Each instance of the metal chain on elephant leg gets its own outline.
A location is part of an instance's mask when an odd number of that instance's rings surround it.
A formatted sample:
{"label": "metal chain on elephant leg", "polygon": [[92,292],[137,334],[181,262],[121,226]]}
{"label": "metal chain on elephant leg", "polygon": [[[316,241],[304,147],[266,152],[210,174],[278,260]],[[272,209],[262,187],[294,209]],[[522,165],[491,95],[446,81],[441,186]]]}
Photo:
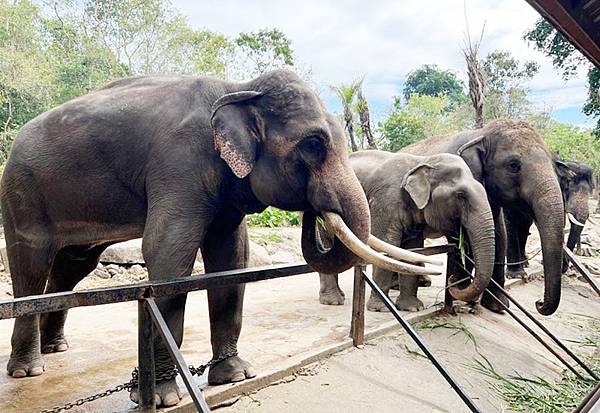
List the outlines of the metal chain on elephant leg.
{"label": "metal chain on elephant leg", "polygon": [[[50,409],[44,409],[38,413],[58,413],[62,411],[69,410],[77,406],[100,399],[125,390],[131,391],[133,389],[138,386],[138,380],[139,372],[137,366],[132,372],[132,376],[131,380],[99,393],[83,398],[77,400],[73,402],[68,402],[63,405],[54,407]],[[210,367],[223,361],[238,355],[237,350],[217,358],[214,358],[205,364],[196,367],[192,365],[188,366],[191,374],[195,376],[200,376]],[[156,374],[155,379],[156,384],[165,381],[169,381],[175,379],[178,374],[177,368],[173,368]]]}

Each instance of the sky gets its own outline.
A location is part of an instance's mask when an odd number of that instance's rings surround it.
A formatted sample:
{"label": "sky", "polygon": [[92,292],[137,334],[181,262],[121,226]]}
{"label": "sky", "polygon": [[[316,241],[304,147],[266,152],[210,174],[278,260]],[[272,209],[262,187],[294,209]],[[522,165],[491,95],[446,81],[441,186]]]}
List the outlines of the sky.
{"label": "sky", "polygon": [[466,70],[461,48],[466,34],[465,7],[472,39],[478,37],[485,22],[485,29],[480,58],[497,49],[508,50],[521,61],[532,60],[540,64],[540,72],[528,85],[530,91],[529,98],[536,107],[549,111],[557,121],[585,127],[594,123],[580,111],[587,93],[584,70],[566,83],[552,66],[550,59],[536,51],[522,39],[524,33],[531,28],[540,15],[523,0],[434,0],[427,2],[420,0],[250,0],[173,0],[175,8],[187,18],[190,25],[198,30],[204,28],[234,37],[241,32],[257,31],[264,28],[278,28],[291,40],[297,63],[304,70],[310,69],[312,80],[330,111],[340,112],[340,104],[327,86],[348,83],[365,75],[363,91],[369,103],[374,121],[384,119],[390,113],[394,96],[401,95],[403,84],[409,72],[425,64],[436,63],[440,68],[454,71],[460,79],[466,80]]}

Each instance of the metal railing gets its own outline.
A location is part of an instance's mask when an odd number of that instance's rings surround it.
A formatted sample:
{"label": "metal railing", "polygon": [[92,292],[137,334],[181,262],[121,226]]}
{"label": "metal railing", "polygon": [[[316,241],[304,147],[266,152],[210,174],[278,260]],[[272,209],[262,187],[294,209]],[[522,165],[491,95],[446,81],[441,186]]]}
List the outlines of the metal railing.
{"label": "metal railing", "polygon": [[[154,299],[201,290],[303,274],[313,272],[306,263],[297,263],[227,271],[158,282],[149,282],[118,287],[103,288],[73,292],[64,292],[24,297],[0,302],[0,320],[29,315],[65,310],[76,307],[101,305],[129,301],[138,301],[138,360],[139,412],[156,412],[154,395],[156,375],[154,365],[153,339],[155,332],[162,338],[173,360],[198,411],[204,413],[211,411],[194,380]],[[354,286],[350,335],[355,346],[364,345],[365,329],[365,285],[369,285],[424,353],[469,409],[476,413],[480,411],[463,389],[431,351],[422,339],[381,290],[365,273],[363,265],[357,265],[354,272]],[[412,250],[425,255],[447,254],[446,281],[447,286],[451,275],[466,274],[460,263],[458,248],[454,245],[449,244]],[[496,283],[495,288],[504,295],[594,379],[599,380],[597,375],[500,286]],[[512,311],[506,307],[507,312],[572,371],[582,377],[574,368]],[[582,403],[575,412],[586,412],[587,407],[598,402],[599,386]],[[446,312],[453,313],[453,298],[445,288],[444,307]],[[566,254],[578,270],[582,267],[573,255]],[[591,286],[595,286],[592,278],[587,274]]]}

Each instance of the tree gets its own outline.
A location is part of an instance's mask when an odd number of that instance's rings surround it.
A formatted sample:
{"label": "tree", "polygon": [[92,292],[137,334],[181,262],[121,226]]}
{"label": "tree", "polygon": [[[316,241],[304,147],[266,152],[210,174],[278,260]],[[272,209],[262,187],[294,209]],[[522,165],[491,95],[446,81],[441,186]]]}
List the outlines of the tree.
{"label": "tree", "polygon": [[379,124],[379,128],[383,136],[383,150],[397,151],[403,147],[427,137],[460,131],[472,125],[473,120],[471,111],[467,101],[448,112],[449,98],[443,95],[439,96],[433,96],[412,94],[405,106],[397,96],[394,100],[394,109],[391,115],[384,121]]}
{"label": "tree", "polygon": [[527,97],[527,90],[524,85],[528,81],[532,79],[539,70],[539,65],[532,61],[527,61],[522,63],[512,56],[510,52],[497,50],[488,54],[484,60],[482,65],[485,72],[487,90],[485,98],[486,100],[486,106],[485,115],[486,119],[496,119],[504,117],[513,118],[525,118],[531,111],[531,105]]}
{"label": "tree", "polygon": [[269,70],[285,67],[294,67],[294,56],[291,42],[284,33],[277,29],[264,29],[257,32],[242,33],[235,39],[235,43],[238,49],[237,57],[238,61],[236,65],[238,70],[242,69],[246,76],[254,77],[262,74]]}
{"label": "tree", "polygon": [[463,48],[463,53],[467,66],[467,70],[469,81],[469,95],[475,114],[475,126],[481,129],[484,125],[484,106],[487,83],[485,73],[479,61],[478,56],[479,49],[483,37],[484,29],[482,29],[481,36],[478,42],[472,43],[469,32],[467,27],[467,34],[465,44]]}
{"label": "tree", "polygon": [[362,81],[355,80],[348,85],[330,86],[330,88],[339,98],[343,108],[344,126],[345,129],[348,133],[351,145],[351,150],[354,152],[358,150],[355,137],[353,118],[354,118],[353,111],[353,102],[361,86]]}
{"label": "tree", "polygon": [[358,89],[356,98],[357,98],[356,106],[355,107],[359,117],[361,129],[364,136],[366,137],[369,149],[377,149],[377,148],[372,132],[370,122],[370,115],[368,103],[364,97],[362,91],[362,85],[364,78],[360,81],[360,85]]}
{"label": "tree", "polygon": [[553,66],[560,71],[565,80],[572,78],[580,68],[587,66],[588,97],[582,109],[587,116],[591,116],[598,120],[592,134],[600,140],[600,103],[598,92],[600,85],[600,70],[590,63],[572,44],[545,19],[541,18],[535,23],[533,28],[524,34],[524,39],[534,46],[533,47],[552,59]]}
{"label": "tree", "polygon": [[426,64],[420,68],[409,73],[406,80],[403,92],[404,98],[408,101],[410,97],[414,94],[433,96],[438,96],[443,95],[447,96],[451,105],[466,101],[466,97],[463,90],[463,83],[451,71],[439,69],[437,65],[433,64]]}

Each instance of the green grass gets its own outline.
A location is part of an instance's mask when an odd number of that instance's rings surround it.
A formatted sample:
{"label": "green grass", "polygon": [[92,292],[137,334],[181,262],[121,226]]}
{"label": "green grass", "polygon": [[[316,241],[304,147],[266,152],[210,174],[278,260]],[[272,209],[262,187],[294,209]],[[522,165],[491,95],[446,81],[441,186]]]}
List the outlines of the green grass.
{"label": "green grass", "polygon": [[283,227],[296,226],[300,225],[301,220],[298,212],[291,212],[282,210],[272,207],[267,207],[262,213],[247,215],[247,221],[250,226],[271,227]]}
{"label": "green grass", "polygon": [[[585,378],[580,378],[570,371],[565,371],[561,377],[556,380],[549,380],[538,376],[532,377],[527,377],[517,372],[511,375],[505,375],[498,372],[490,362],[480,353],[481,359],[475,359],[474,370],[487,378],[488,384],[493,391],[503,399],[510,410],[519,413],[560,413],[569,412],[575,409],[583,399],[594,387],[595,383],[582,369],[577,368]],[[600,321],[592,320],[585,328],[590,334],[582,340],[570,342],[577,343],[579,347],[596,347],[595,354],[585,357],[584,361],[594,372],[600,372],[600,356],[598,358],[600,337]]]}
{"label": "green grass", "polygon": [[424,330],[429,330],[431,331],[440,328],[452,330],[456,331],[450,336],[454,336],[462,333],[466,338],[466,342],[472,342],[475,348],[477,348],[477,343],[475,337],[469,329],[461,322],[456,323],[447,321],[443,319],[437,318],[433,318],[431,319],[427,319],[417,324],[417,329]]}

